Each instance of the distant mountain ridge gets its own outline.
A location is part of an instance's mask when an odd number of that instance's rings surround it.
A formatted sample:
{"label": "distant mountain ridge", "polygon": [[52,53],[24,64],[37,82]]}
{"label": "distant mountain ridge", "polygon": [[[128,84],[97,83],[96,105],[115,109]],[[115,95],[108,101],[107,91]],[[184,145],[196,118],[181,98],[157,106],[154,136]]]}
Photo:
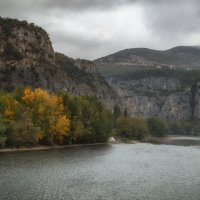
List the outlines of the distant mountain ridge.
{"label": "distant mountain ridge", "polygon": [[104,57],[94,60],[100,73],[104,75],[108,74],[109,75],[120,74],[115,71],[117,70],[121,71],[123,68],[123,73],[132,71],[140,69],[162,68],[179,69],[184,69],[188,70],[195,69],[200,69],[200,47],[196,46],[179,46],[166,50],[156,50],[145,48],[136,48],[126,49]]}

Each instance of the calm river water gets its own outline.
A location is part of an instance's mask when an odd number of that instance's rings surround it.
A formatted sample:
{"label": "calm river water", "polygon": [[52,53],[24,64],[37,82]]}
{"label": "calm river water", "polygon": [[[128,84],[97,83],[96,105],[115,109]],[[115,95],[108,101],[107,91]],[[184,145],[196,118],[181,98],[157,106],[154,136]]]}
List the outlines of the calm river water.
{"label": "calm river water", "polygon": [[196,145],[190,146],[162,145],[146,144],[123,144],[77,147],[55,150],[51,150],[32,152],[0,153],[0,199],[4,200],[91,200],[148,200],[200,200],[200,146]]}

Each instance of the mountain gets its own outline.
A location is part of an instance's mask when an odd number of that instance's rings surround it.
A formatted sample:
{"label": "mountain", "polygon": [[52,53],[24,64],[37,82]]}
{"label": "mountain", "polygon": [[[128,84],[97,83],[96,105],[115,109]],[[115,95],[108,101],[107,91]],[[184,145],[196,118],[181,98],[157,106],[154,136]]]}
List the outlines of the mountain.
{"label": "mountain", "polygon": [[134,117],[142,117],[146,118],[153,117],[159,117],[174,120],[195,120],[200,118],[200,51],[199,47],[177,47],[164,51],[159,51],[141,48],[137,49],[127,49],[111,55],[98,59],[94,61],[97,66],[98,71],[105,77],[108,83],[114,90],[117,93],[123,104],[123,108],[127,108],[128,114]]}
{"label": "mountain", "polygon": [[123,74],[127,74],[136,70],[145,69],[154,69],[159,68],[164,69],[168,68],[169,69],[184,69],[188,70],[195,69],[200,69],[200,48],[197,46],[178,46],[165,51],[161,51],[144,48],[138,48],[126,49],[110,55],[94,60],[100,73],[107,77],[110,76]]}
{"label": "mountain", "polygon": [[46,31],[36,25],[27,23],[26,21],[21,21],[14,19],[4,18],[0,18],[0,88],[9,91],[21,86],[31,86],[34,88],[40,87],[52,91],[67,91],[76,94],[76,95],[85,94],[96,96],[110,107],[112,107],[117,99],[116,95],[104,79],[103,77],[96,72],[96,65],[91,61],[80,59],[73,59],[59,53],[54,52],[50,39]]}
{"label": "mountain", "polygon": [[74,59],[60,53],[55,53],[47,32],[38,26],[22,21],[0,18],[0,86],[2,90],[10,91],[21,86],[31,86],[34,88],[42,87],[50,92],[67,91],[76,95],[85,94],[95,96],[112,109],[115,104],[119,105],[122,111],[126,108],[130,116],[147,118],[157,116],[168,119],[177,120],[193,120],[200,119],[200,70],[198,70],[200,65],[200,51],[199,47],[177,47],[164,51],[159,51],[147,49],[129,49],[92,61],[81,59]]}

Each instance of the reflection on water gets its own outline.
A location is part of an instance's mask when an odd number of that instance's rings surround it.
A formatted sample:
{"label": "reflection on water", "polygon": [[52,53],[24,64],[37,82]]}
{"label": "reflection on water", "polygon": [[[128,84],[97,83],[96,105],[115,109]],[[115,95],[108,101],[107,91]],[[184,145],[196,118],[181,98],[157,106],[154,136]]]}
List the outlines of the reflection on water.
{"label": "reflection on water", "polygon": [[168,136],[164,138],[153,138],[149,139],[148,143],[149,142],[154,144],[158,144],[173,145],[190,146],[200,146],[200,137],[196,137],[182,136],[175,136],[171,135],[173,136]]}
{"label": "reflection on water", "polygon": [[81,147],[36,152],[0,153],[0,199],[5,200],[48,200],[61,199],[66,200],[70,199],[79,200],[97,200],[101,199],[112,200],[130,200],[134,199],[143,200],[175,200],[198,200],[200,196],[200,148],[196,146],[155,145],[151,144],[120,144],[116,145],[109,145]]}

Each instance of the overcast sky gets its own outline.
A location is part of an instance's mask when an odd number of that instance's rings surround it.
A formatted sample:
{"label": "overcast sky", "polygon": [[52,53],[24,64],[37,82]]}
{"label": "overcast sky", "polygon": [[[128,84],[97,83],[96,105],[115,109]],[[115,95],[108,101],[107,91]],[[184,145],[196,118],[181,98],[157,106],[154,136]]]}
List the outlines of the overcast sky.
{"label": "overcast sky", "polygon": [[200,0],[0,0],[0,13],[2,17],[9,17],[13,18],[24,19],[43,27],[49,34],[53,44],[55,51],[61,52],[69,56],[76,58],[80,58],[95,59],[126,48],[146,47],[156,49],[165,49],[180,45],[200,45]]}

